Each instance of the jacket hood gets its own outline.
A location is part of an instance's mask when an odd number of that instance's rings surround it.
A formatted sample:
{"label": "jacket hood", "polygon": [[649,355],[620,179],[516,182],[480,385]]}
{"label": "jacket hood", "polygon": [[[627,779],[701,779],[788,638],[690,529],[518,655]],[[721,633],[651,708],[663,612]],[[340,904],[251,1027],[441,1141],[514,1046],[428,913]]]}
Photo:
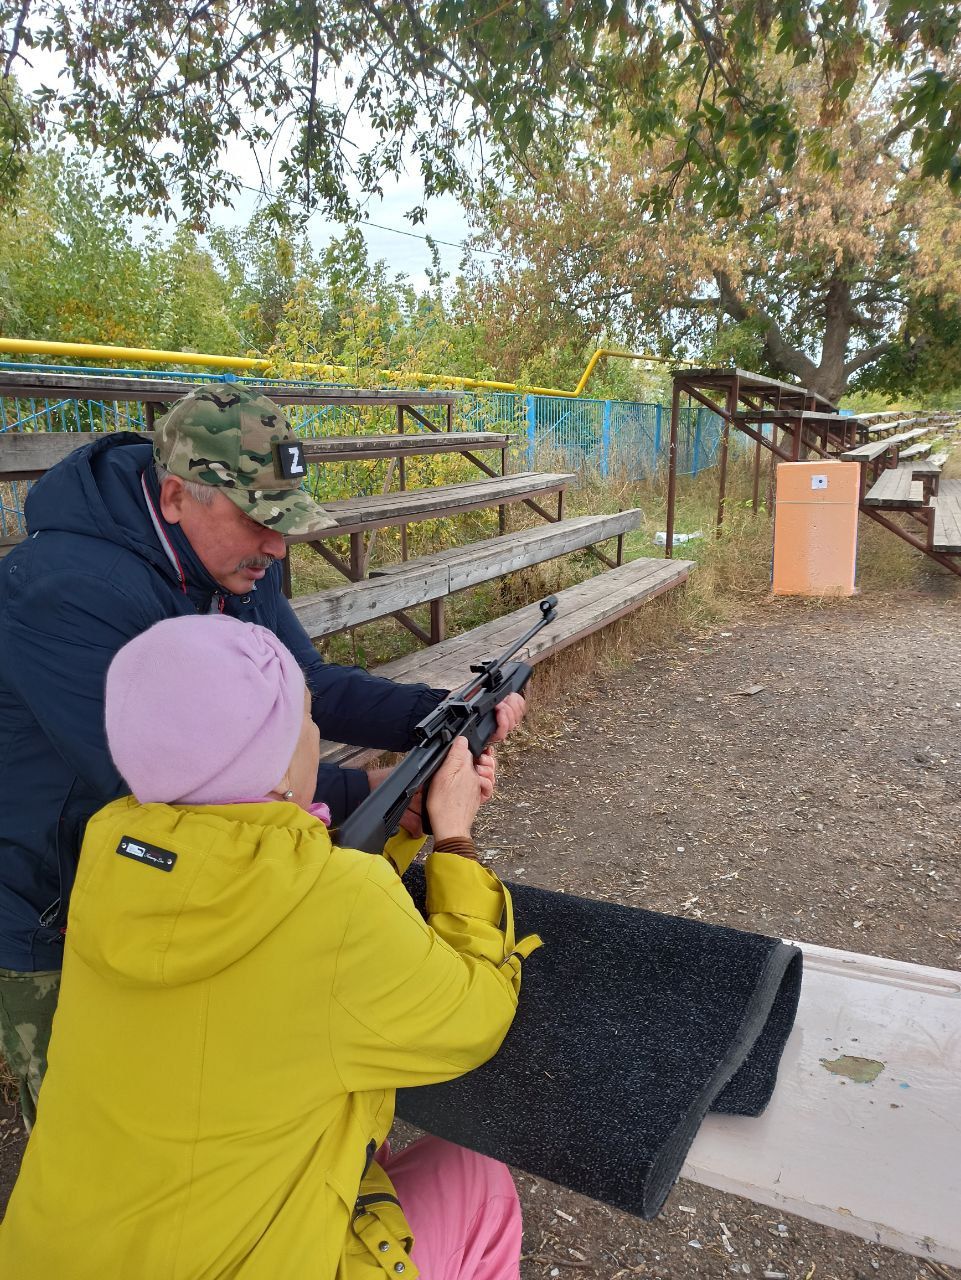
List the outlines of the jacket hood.
{"label": "jacket hood", "polygon": [[251,951],[301,904],[329,861],[331,842],[325,825],[293,804],[281,802],[187,807],[140,803],[127,796],[99,811],[88,823],[67,925],[68,943],[90,967],[128,985],[172,987],[212,977]]}
{"label": "jacket hood", "polygon": [[129,431],[108,434],[71,454],[32,486],[25,503],[25,516],[29,534],[52,531],[94,536],[132,550],[168,572],[168,565],[145,510],[140,476],[152,459],[152,447],[141,437]]}
{"label": "jacket hood", "polygon": [[150,563],[180,587],[182,574],[200,612],[208,609],[212,597],[228,594],[208,573],[179,527],[164,523],[165,535],[176,554],[177,568],[172,564],[170,554],[162,547],[149,512],[144,491],[144,480],[154,507],[159,511],[159,488],[153,467],[153,447],[134,432],[113,432],[71,454],[39,480],[31,490],[24,506],[29,534],[50,531],[91,536],[130,550]]}

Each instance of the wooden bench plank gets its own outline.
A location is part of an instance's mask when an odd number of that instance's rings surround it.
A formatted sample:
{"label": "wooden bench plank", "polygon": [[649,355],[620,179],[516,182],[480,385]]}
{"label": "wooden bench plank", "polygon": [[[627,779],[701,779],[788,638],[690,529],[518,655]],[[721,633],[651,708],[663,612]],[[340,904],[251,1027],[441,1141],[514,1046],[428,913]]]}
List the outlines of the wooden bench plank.
{"label": "wooden bench plank", "polygon": [[883,440],[868,443],[842,453],[840,460],[860,462],[870,462],[884,455],[892,446],[892,440]]}
{"label": "wooden bench plank", "polygon": [[0,479],[6,481],[35,478],[43,474],[80,448],[102,437],[104,433],[82,432],[26,432],[9,431],[0,433]]}
{"label": "wooden bench plank", "polygon": [[390,566],[385,571],[360,582],[347,584],[292,600],[292,607],[312,640],[389,615],[398,610],[406,610],[526,566],[545,561],[638,527],[642,512],[635,510],[610,516],[591,516],[545,525]]}
{"label": "wooden bench plank", "polygon": [[895,428],[902,428],[915,427],[917,433],[920,429],[920,424],[926,421],[923,417],[914,416],[909,418],[898,419],[893,421],[879,423],[868,426],[867,430],[868,434],[875,434]]}
{"label": "wooden bench plank", "polygon": [[311,639],[316,639],[446,596],[449,592],[449,570],[443,566],[415,569],[407,574],[350,583],[307,596],[297,597],[291,602],[298,619]]}
{"label": "wooden bench plank", "polygon": [[638,508],[614,514],[576,517],[457,547],[415,559],[377,567],[371,570],[371,577],[383,577],[406,573],[409,569],[440,565],[449,566],[452,593],[486,579],[488,567],[499,566],[493,576],[499,576],[609,539],[641,527],[642,513]]}
{"label": "wooden bench plank", "polygon": [[[561,607],[556,620],[536,636],[526,651],[525,661],[538,661],[630,611],[649,596],[685,580],[691,566],[689,562],[644,558],[602,573],[557,593]],[[442,684],[467,680],[470,662],[477,660],[478,646],[496,653],[537,620],[537,604],[531,604],[424,651],[407,655],[386,665],[379,673],[404,681],[425,679]]]}
{"label": "wooden bench plank", "polygon": [[398,434],[346,437],[302,437],[307,462],[312,463],[441,454],[506,448],[510,439],[506,433],[484,432],[418,432]]}
{"label": "wooden bench plank", "polygon": [[[158,404],[172,404],[204,382],[131,376],[26,372],[9,369],[0,361],[0,396],[7,398],[32,399],[77,399],[108,403],[140,402]],[[433,407],[453,406],[463,398],[464,392],[455,390],[427,391],[410,388],[361,389],[307,380],[290,383],[244,377],[243,387],[262,394],[283,405],[310,405]],[[227,381],[220,384],[226,392],[231,383]],[[218,382],[216,376],[210,375],[209,382]]]}
{"label": "wooden bench plank", "polygon": [[961,480],[942,480],[937,498],[932,504],[935,512],[932,545],[934,550],[949,552],[961,552]]}
{"label": "wooden bench plank", "polygon": [[922,441],[921,442],[899,451],[899,460],[904,461],[916,458],[921,458],[933,448],[934,440]]}
{"label": "wooden bench plank", "polygon": [[872,461],[881,456],[890,449],[907,441],[930,433],[928,428],[918,428],[891,436],[879,441],[873,441],[841,454],[841,460],[863,462]]}
{"label": "wooden bench plank", "polygon": [[[309,463],[435,454],[505,448],[510,440],[506,433],[484,432],[418,432],[402,434],[328,437],[303,437],[305,455]],[[41,475],[75,451],[109,433],[89,432],[25,432],[9,431],[0,433],[0,478],[7,480],[31,478]],[[150,439],[150,431],[140,431],[146,441]]]}
{"label": "wooden bench plank", "polygon": [[395,525],[445,517],[463,512],[539,497],[565,489],[576,477],[573,473],[540,473],[528,472],[467,483],[416,490],[396,491],[382,494],[323,502],[323,508],[337,521],[337,526],[313,534],[295,535],[287,539],[291,542],[308,542]]}
{"label": "wooden bench plank", "polygon": [[[542,630],[520,656],[526,661],[536,663],[636,609],[646,601],[684,583],[693,565],[690,561],[657,559],[638,559],[557,593],[559,606],[557,619]],[[537,621],[538,607],[536,602],[464,634],[376,668],[376,673],[407,684],[423,681],[435,687],[455,688],[467,680],[471,663],[495,655]],[[359,765],[377,756],[377,752],[322,741],[322,760]]]}
{"label": "wooden bench plank", "polygon": [[[756,1120],[710,1113],[704,1120],[682,1170],[682,1177],[954,1267],[961,1262],[961,973],[804,944],[804,976],[796,1021],[779,1066],[777,1087],[764,1114]],[[857,1062],[878,1071],[875,1078],[858,1082]],[[835,1074],[826,1063],[842,1070],[848,1055],[854,1075]]]}
{"label": "wooden bench plank", "polygon": [[[943,461],[946,455],[937,455],[937,457],[917,458],[911,459],[910,464],[913,476],[923,476],[940,475],[942,469]],[[942,461],[936,459],[941,457]]]}
{"label": "wooden bench plank", "polygon": [[885,469],[865,496],[864,501],[867,505],[881,507],[919,507],[923,505],[923,487],[920,482],[914,482],[911,465]]}

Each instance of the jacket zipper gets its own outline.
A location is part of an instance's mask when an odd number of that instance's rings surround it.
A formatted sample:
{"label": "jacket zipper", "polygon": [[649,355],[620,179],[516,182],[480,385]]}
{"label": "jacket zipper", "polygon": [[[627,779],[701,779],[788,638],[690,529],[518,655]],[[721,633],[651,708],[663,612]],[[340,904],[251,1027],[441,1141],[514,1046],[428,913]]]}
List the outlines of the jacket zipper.
{"label": "jacket zipper", "polygon": [[[401,1208],[400,1202],[396,1197],[386,1193],[366,1193],[356,1197],[353,1216],[355,1220],[366,1212],[368,1206],[375,1203],[382,1202],[394,1203]],[[365,1162],[361,1182],[371,1167],[377,1147],[376,1141],[372,1139],[368,1144],[365,1155]]]}

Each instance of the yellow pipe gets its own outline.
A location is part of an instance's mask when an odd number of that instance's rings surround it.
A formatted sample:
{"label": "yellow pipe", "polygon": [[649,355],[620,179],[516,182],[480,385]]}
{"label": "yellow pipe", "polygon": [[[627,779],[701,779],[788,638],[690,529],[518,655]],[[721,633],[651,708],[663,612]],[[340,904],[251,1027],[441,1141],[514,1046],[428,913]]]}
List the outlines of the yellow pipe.
{"label": "yellow pipe", "polygon": [[[161,364],[187,364],[251,372],[268,370],[277,363],[258,357],[239,357],[82,343],[0,338],[0,353],[17,355],[40,354],[90,360],[101,360]],[[592,356],[574,391],[454,376],[386,370],[378,370],[378,376],[391,381],[410,381],[513,392],[521,390],[531,393],[573,398],[580,395],[596,365],[603,356],[670,363],[665,357],[600,348]],[[350,377],[352,371],[345,366],[299,362],[284,362],[288,367],[300,371],[328,376]]]}
{"label": "yellow pipe", "polygon": [[591,357],[573,394],[579,397],[601,357],[616,358],[622,358],[632,360],[640,360],[670,364],[674,363],[683,364],[690,362],[675,362],[666,357],[657,356],[645,353],[635,353],[603,348],[599,348]]}

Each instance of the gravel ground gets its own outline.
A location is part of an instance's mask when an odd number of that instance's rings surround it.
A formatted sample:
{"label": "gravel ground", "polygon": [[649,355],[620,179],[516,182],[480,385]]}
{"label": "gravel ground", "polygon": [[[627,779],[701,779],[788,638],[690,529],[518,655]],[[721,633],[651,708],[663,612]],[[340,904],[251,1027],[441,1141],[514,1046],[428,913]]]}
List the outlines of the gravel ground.
{"label": "gravel ground", "polygon": [[[956,590],[929,594],[863,598],[831,604],[772,602],[730,626],[636,658],[630,667],[580,689],[556,718],[562,727],[509,760],[498,795],[481,820],[481,843],[500,876],[746,929],[952,969],[961,968],[957,834],[961,813],[957,781],[961,759],[961,637]],[[679,1182],[658,1221],[647,1223],[521,1175],[526,1230],[522,1280],[573,1276],[591,1279],[770,1276],[842,1280],[956,1277],[958,1273],[694,1184]]]}
{"label": "gravel ground", "polygon": [[[831,604],[773,602],[751,611],[736,624],[636,658],[629,667],[582,686],[535,743],[511,750],[498,795],[482,817],[479,841],[499,874],[559,889],[758,931],[948,968],[961,968],[958,862],[955,849],[961,809],[957,780],[961,763],[961,631],[958,627],[958,590],[933,583],[929,593],[860,598]],[[788,1280],[913,1280],[917,1277],[961,1280],[959,1273],[682,1181],[658,1221],[649,1224],[525,1175],[517,1175],[526,1219],[522,1280],[716,1277],[781,1275]],[[0,1123],[0,1200],[15,1175],[24,1136],[10,1107]]]}

